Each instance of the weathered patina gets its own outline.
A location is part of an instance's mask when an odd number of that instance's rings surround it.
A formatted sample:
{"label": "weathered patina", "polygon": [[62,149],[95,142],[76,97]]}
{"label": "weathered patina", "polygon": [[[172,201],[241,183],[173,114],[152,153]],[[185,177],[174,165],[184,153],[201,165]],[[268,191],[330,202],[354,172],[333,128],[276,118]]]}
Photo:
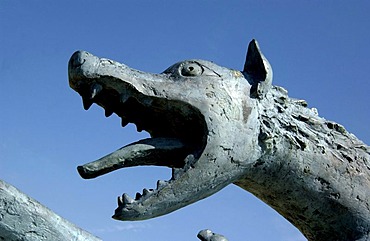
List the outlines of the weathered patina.
{"label": "weathered patina", "polygon": [[11,241],[41,241],[39,240],[62,241],[70,240],[77,241],[102,241],[101,239],[76,226],[76,225],[68,221],[40,203],[6,182],[0,180],[0,240]]}
{"label": "weathered patina", "polygon": [[108,59],[96,57],[87,52],[81,51],[74,53],[69,62],[69,85],[82,96],[85,110],[95,103],[105,108],[106,117],[114,113],[122,118],[122,126],[133,122],[139,130],[146,130],[152,137],[126,146],[94,162],[78,167],[79,172],[83,178],[92,178],[120,168],[143,165],[158,165],[172,168],[172,180],[158,181],[156,190],[147,190],[133,198],[126,194],[118,197],[118,205],[113,218],[120,220],[143,220],[166,214],[207,197],[233,183],[252,193],[277,211],[293,224],[310,240],[370,240],[370,148],[338,124],[319,117],[316,109],[309,109],[305,101],[288,97],[286,89],[272,85],[272,68],[259,49],[257,42],[253,40],[249,45],[246,60],[243,71],[232,70],[204,60],[189,60],[177,63],[160,74],[145,73]]}

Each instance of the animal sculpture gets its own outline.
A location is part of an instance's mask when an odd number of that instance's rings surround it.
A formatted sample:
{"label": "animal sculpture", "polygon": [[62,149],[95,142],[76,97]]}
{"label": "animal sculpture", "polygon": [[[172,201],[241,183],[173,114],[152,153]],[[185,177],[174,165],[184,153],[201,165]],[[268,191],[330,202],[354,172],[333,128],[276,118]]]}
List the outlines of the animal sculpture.
{"label": "animal sculpture", "polygon": [[93,178],[120,168],[144,165],[166,166],[172,169],[172,179],[164,181],[159,179],[156,189],[145,189],[134,198],[125,193],[118,198],[118,206],[113,217],[118,220],[142,220],[164,215],[212,195],[232,183],[253,194],[273,208],[300,230],[308,240],[322,241],[355,240],[370,240],[370,148],[339,124],[319,117],[316,109],[309,108],[304,100],[290,98],[284,88],[272,85],[272,68],[262,53],[256,41],[252,40],[249,45],[243,71],[229,69],[204,60],[188,60],[176,63],[160,74],[145,73],[108,59],[97,57],[85,51],[75,52],[69,62],[69,85],[82,96],[84,108],[88,109],[94,102],[104,108],[107,117],[114,113],[122,118],[122,126],[133,123],[141,130],[147,131],[151,137],[128,145],[96,161],[77,167],[82,178]]}

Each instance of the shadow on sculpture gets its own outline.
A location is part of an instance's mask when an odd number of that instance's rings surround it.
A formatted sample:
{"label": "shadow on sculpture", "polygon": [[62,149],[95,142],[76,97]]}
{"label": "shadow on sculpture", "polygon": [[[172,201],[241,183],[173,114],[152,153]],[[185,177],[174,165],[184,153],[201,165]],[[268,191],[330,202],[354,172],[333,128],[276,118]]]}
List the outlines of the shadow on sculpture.
{"label": "shadow on sculpture", "polygon": [[142,220],[164,215],[209,196],[232,183],[252,193],[280,213],[303,233],[308,240],[369,240],[370,222],[370,148],[338,124],[319,117],[316,109],[309,109],[305,101],[289,98],[285,89],[271,85],[272,79],[272,69],[266,58],[262,54],[256,41],[252,40],[249,45],[243,72],[222,67],[211,62],[200,60],[189,60],[176,63],[160,74],[145,73],[108,59],[100,58],[82,50],[74,53],[69,62],[69,82],[71,87],[81,95],[85,110],[95,103],[105,109],[106,116],[116,113],[122,120],[122,127],[132,122],[141,130],[147,131],[151,137],[126,146],[94,162],[78,167],[79,172],[83,178],[93,178],[120,168],[144,165],[166,166],[172,169],[172,179],[165,181],[158,181],[156,190],[147,190],[133,198],[126,194],[118,197],[118,206],[113,217],[118,220]]}

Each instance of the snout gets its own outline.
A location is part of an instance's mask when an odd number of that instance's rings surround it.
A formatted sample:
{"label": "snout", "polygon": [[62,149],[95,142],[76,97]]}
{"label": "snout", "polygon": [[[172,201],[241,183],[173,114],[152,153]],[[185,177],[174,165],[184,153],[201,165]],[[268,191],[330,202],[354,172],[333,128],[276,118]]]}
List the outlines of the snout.
{"label": "snout", "polygon": [[68,71],[69,81],[70,87],[76,90],[78,86],[78,82],[82,80],[83,79],[88,79],[92,77],[93,77],[96,72],[96,70],[99,65],[99,58],[85,51],[76,51],[71,57],[68,64]]}
{"label": "snout", "polygon": [[76,51],[71,57],[69,63],[70,70],[71,69],[76,68],[81,66],[91,54],[85,51]]}

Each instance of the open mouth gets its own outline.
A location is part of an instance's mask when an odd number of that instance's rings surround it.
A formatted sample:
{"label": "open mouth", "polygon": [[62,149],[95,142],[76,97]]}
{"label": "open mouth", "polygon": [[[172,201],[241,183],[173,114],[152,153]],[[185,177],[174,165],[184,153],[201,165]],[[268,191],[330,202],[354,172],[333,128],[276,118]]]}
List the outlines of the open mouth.
{"label": "open mouth", "polygon": [[[144,189],[142,194],[137,192],[135,199],[125,193],[118,198],[119,209],[124,209],[134,203],[139,203],[160,190],[165,186],[170,184],[190,168],[198,160],[206,145],[208,130],[204,117],[199,110],[191,105],[179,100],[169,100],[164,98],[146,95],[141,93],[134,88],[132,84],[118,79],[111,76],[101,76],[97,78],[85,80],[75,80],[71,86],[82,96],[84,108],[87,110],[94,102],[105,109],[105,115],[108,117],[114,113],[121,118],[123,128],[129,123],[134,123],[139,131],[144,130],[150,134],[150,138],[141,140],[125,146],[110,154],[98,160],[78,167],[79,174],[84,178],[93,178],[121,168],[145,165],[166,166],[172,168],[172,176],[170,180],[166,181],[158,180],[156,189]],[[116,88],[118,82],[120,88]]]}

